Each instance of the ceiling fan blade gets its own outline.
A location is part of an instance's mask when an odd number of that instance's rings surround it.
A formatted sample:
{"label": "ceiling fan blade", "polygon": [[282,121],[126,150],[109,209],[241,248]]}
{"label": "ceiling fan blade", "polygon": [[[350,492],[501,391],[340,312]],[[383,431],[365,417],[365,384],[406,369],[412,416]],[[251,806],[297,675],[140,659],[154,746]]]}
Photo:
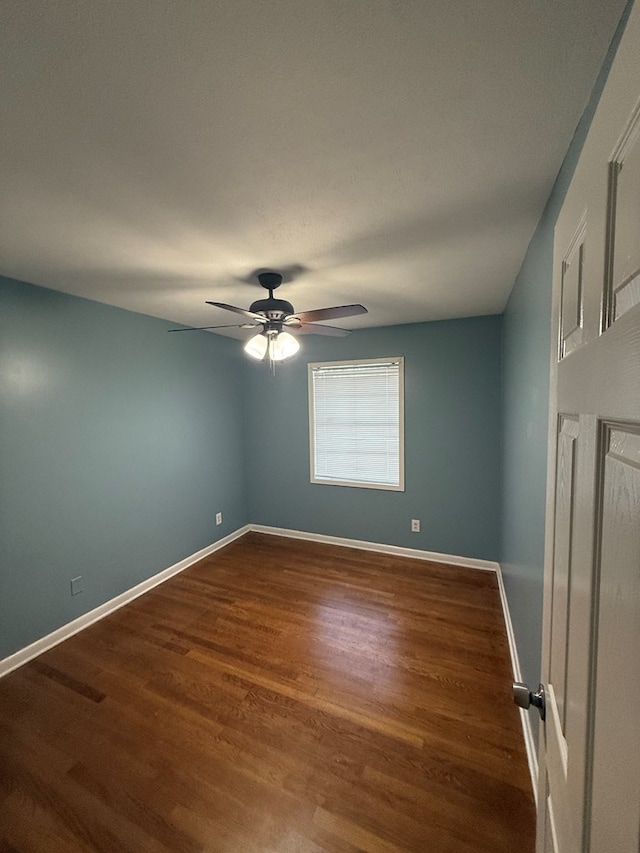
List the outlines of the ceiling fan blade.
{"label": "ceiling fan blade", "polygon": [[199,330],[204,330],[224,328],[253,328],[257,326],[257,322],[255,325],[242,324],[220,325],[201,327],[186,327],[167,330],[170,332],[179,332]]}
{"label": "ceiling fan blade", "polygon": [[211,301],[206,301],[207,304],[240,314],[258,322],[264,322],[266,317],[238,307],[223,303]]}
{"label": "ceiling fan blade", "polygon": [[309,324],[305,323],[298,326],[293,326],[287,327],[296,334],[315,334],[329,336],[348,336],[352,331],[332,326]]}
{"label": "ceiling fan blade", "polygon": [[368,313],[366,308],[359,304],[352,304],[350,305],[338,306],[298,313],[292,315],[303,323],[312,322],[328,319],[335,319],[353,316]]}

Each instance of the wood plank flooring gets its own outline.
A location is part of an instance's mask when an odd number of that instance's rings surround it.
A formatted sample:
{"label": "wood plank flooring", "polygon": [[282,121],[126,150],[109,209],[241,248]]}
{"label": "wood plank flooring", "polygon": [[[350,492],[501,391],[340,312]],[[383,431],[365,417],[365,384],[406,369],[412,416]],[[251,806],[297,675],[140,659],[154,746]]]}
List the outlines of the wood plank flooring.
{"label": "wood plank flooring", "polygon": [[250,533],[0,681],[0,851],[51,853],[78,851],[149,851],[239,853],[514,853],[534,850],[534,808],[519,719],[510,694],[511,673],[496,580],[492,573]]}

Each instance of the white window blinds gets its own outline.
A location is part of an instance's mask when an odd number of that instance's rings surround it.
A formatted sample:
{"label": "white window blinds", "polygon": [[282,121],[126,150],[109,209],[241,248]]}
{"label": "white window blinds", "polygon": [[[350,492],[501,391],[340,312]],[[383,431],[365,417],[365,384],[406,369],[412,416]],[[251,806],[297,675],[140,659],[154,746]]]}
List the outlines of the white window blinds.
{"label": "white window blinds", "polygon": [[399,490],[404,488],[403,431],[403,358],[394,358],[343,363],[309,364],[310,403],[311,481],[316,482]]}

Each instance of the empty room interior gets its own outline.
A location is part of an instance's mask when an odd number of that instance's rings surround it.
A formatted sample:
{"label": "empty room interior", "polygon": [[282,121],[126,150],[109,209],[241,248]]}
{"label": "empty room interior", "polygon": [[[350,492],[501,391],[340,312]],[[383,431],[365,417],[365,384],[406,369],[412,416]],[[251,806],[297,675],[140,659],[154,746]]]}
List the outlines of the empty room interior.
{"label": "empty room interior", "polygon": [[638,853],[640,737],[632,696],[640,655],[622,655],[640,641],[640,361],[640,13],[631,0],[453,3],[436,0],[108,2],[0,2],[1,89],[0,242],[0,851],[218,851],[226,853]]}

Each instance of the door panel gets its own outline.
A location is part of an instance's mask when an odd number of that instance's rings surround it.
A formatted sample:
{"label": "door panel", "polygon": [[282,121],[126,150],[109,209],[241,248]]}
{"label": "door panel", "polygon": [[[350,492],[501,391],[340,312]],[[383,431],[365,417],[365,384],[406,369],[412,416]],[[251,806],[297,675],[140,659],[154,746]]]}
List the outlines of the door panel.
{"label": "door panel", "polygon": [[585,248],[586,222],[583,220],[569,248],[567,255],[563,261],[562,266],[560,330],[560,357],[563,358],[582,345],[583,325],[584,262]]}
{"label": "door panel", "polygon": [[640,430],[637,425],[605,425],[603,446],[605,454],[602,478],[602,508],[600,520],[600,570],[596,682],[597,705],[595,709],[593,763],[593,797],[591,850],[595,853],[637,853],[640,848],[640,716],[638,712],[638,691],[640,683]]}
{"label": "door panel", "polygon": [[610,322],[613,322],[640,302],[640,114],[640,107],[634,113],[618,144],[610,165],[610,198],[609,241],[611,252],[608,289],[610,294]]}

